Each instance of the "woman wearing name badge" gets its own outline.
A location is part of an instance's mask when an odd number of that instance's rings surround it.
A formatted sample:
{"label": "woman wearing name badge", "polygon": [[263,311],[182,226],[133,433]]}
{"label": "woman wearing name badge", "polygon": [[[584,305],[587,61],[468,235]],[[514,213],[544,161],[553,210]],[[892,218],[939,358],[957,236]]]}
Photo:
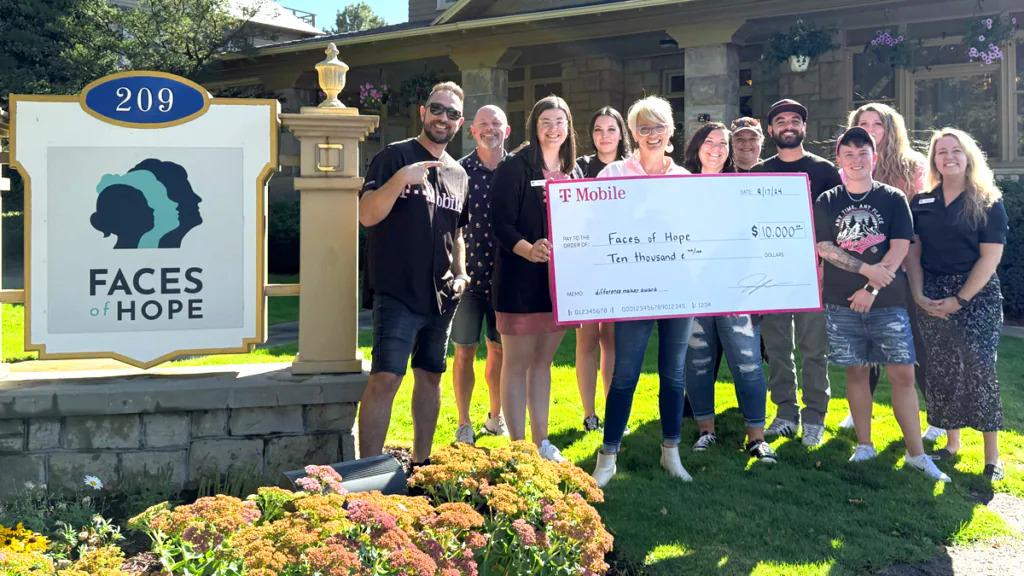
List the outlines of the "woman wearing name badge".
{"label": "woman wearing name badge", "polygon": [[[598,367],[598,348],[600,348],[600,371],[606,399],[611,385],[612,371],[614,367],[614,322],[587,323],[576,329],[576,377],[584,412],[583,427],[585,431],[599,430],[601,423],[596,413],[595,402]],[[595,178],[608,163],[627,158],[632,153],[623,116],[615,109],[606,105],[596,112],[590,122],[590,132],[595,154],[579,157],[576,162],[584,178]]]}
{"label": "woman wearing name badge", "polygon": [[[594,477],[600,486],[606,485],[616,473],[616,459],[629,416],[647,345],[655,324],[658,328],[659,406],[662,426],[661,465],[671,476],[687,481],[693,480],[680,461],[678,446],[681,438],[685,358],[693,320],[688,317],[654,320],[619,321],[615,325],[615,367],[606,405],[603,447],[598,454]],[[651,96],[637,101],[629,108],[628,124],[638,151],[626,159],[611,163],[599,173],[599,177],[648,176],[689,174],[687,170],[673,162],[667,154],[671,149],[670,140],[675,130],[671,105],[662,98]]]}
{"label": "woman wearing name badge", "polygon": [[[878,159],[873,177],[877,181],[895,187],[905,193],[909,203],[918,192],[925,190],[925,174],[927,170],[927,162],[923,155],[913,149],[902,115],[890,106],[880,103],[867,103],[850,113],[847,125],[863,127],[876,142]],[[923,394],[926,387],[926,359],[916,311],[912,305],[909,314],[917,356],[917,364],[915,368],[915,379]],[[923,435],[924,440],[933,442],[945,434],[945,430],[930,425]],[[870,381],[872,395],[880,377],[879,367],[872,367]],[[839,427],[853,429],[852,416],[848,414]]]}
{"label": "woman wearing name badge", "polygon": [[[715,388],[719,358],[719,350],[723,350],[733,377],[739,409],[743,416],[747,440],[745,448],[750,457],[766,463],[776,463],[777,456],[764,437],[766,409],[767,383],[763,370],[760,346],[760,329],[750,314],[736,314],[695,318],[686,359],[686,390],[699,430],[699,436],[692,449],[697,452],[707,451],[718,442],[715,424]],[[724,124],[713,122],[704,125],[692,136],[684,154],[684,167],[693,173],[712,174],[735,172],[730,152],[731,133]]]}
{"label": "woman wearing name badge", "polygon": [[551,372],[553,357],[564,335],[564,328],[555,325],[549,283],[548,264],[551,254],[551,243],[548,236],[545,185],[548,180],[562,180],[581,176],[575,165],[576,145],[571,113],[563,98],[551,95],[534,104],[528,123],[530,139],[528,144],[502,163],[495,172],[492,211],[492,224],[499,248],[495,257],[492,297],[498,331],[501,335],[504,358],[501,371],[501,402],[510,438],[515,441],[525,438],[525,415],[528,407],[531,415],[531,436],[542,457],[558,462],[566,461],[560,452],[547,438]]}
{"label": "woman wearing name badge", "polygon": [[[949,430],[971,427],[983,433],[985,464],[983,474],[991,480],[1001,479],[1005,473],[999,460],[998,433],[1002,426],[1002,409],[996,367],[996,357],[1003,317],[1000,283],[996,274],[1008,232],[1008,217],[992,172],[976,142],[970,135],[952,128],[943,128],[935,133],[930,143],[928,160],[930,192],[917,194],[911,203],[916,235],[906,261],[913,297],[922,311],[919,320],[928,361],[926,394],[929,424]],[[950,434],[943,456],[950,459],[959,449],[959,436]]]}

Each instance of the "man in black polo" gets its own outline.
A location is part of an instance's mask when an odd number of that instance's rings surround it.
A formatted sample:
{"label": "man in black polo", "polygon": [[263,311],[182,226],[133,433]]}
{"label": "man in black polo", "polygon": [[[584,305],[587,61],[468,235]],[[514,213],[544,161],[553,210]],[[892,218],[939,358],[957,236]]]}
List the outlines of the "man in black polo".
{"label": "man in black polo", "polygon": [[444,150],[463,124],[463,90],[453,82],[435,84],[425,104],[419,108],[423,127],[418,137],[390,144],[372,159],[360,196],[359,220],[368,229],[366,249],[363,306],[373,310],[373,335],[371,375],[361,401],[359,416],[360,458],[381,454],[389,425],[394,397],[402,381],[411,354],[414,379],[412,410],[414,432],[413,463],[423,462],[429,457],[440,406],[440,378],[445,369],[449,332],[456,305],[470,278],[465,271],[464,243],[461,228],[468,222],[466,170]]}
{"label": "man in black polo", "polygon": [[[777,406],[777,417],[765,431],[766,435],[794,437],[802,420],[802,443],[809,448],[821,444],[824,430],[824,421],[830,396],[830,385],[827,372],[825,319],[823,312],[803,312],[765,315],[761,323],[762,339],[769,358],[769,388],[772,400]],[[808,177],[813,201],[823,192],[842,184],[838,171],[830,161],[803,150],[803,141],[806,134],[807,109],[795,100],[783,99],[772,105],[767,116],[768,134],[776,144],[779,153],[753,167],[751,172],[786,173],[805,173]],[[803,399],[805,406],[801,413],[797,400],[797,378],[793,354],[794,332],[801,355]]]}

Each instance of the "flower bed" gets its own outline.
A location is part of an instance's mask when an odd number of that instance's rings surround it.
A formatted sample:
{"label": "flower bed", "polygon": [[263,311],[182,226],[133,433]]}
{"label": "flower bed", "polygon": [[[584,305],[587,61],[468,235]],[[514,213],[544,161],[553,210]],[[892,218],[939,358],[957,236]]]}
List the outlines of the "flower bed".
{"label": "flower bed", "polygon": [[[338,474],[328,466],[308,466],[299,493],[268,486],[243,499],[221,494],[176,507],[164,502],[150,507],[130,520],[129,527],[146,535],[164,574],[199,576],[322,576],[367,575],[452,576],[485,574],[594,575],[607,573],[605,558],[613,543],[593,505],[604,497],[590,476],[571,463],[557,464],[541,459],[532,444],[519,442],[489,451],[461,444],[438,450],[431,465],[419,467],[409,481],[411,496],[345,492]],[[101,517],[80,533],[86,535],[72,556],[21,526],[3,531],[8,544],[0,549],[0,575],[63,576],[123,576],[125,557],[113,538],[96,536],[105,530]]]}

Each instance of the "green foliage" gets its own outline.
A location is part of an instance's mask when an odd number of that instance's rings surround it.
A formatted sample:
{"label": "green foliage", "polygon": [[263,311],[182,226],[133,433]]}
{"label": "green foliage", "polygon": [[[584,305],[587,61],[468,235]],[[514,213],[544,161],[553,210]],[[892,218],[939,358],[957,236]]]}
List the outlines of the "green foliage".
{"label": "green foliage", "polygon": [[1009,234],[998,271],[1004,302],[1004,313],[1008,318],[1019,319],[1024,318],[1024,185],[1017,181],[1004,180],[999,182],[1003,195],[1004,205],[1009,218]]}
{"label": "green foliage", "polygon": [[336,28],[327,32],[334,34],[361,31],[387,26],[387,22],[373,11],[372,7],[365,2],[357,2],[346,6],[341,10],[336,13]]}
{"label": "green foliage", "polygon": [[236,497],[243,497],[254,492],[260,483],[260,475],[254,466],[249,468],[241,467],[233,467],[224,472],[208,471],[201,477],[198,483],[198,494],[199,498],[221,494]]}
{"label": "green foliage", "polygon": [[399,94],[400,102],[407,107],[414,106],[418,106],[424,103],[429,95],[432,87],[439,81],[436,73],[429,70],[427,71],[410,77],[402,81],[399,90]]}
{"label": "green foliage", "polygon": [[813,58],[839,47],[833,40],[833,28],[823,29],[802,19],[798,19],[794,25],[785,33],[775,33],[770,36],[762,54],[762,60],[779,62],[786,61],[791,55],[800,55]]}
{"label": "green foliage", "polygon": [[45,485],[37,485],[30,482],[19,488],[13,495],[0,499],[0,525],[13,526],[20,523],[30,530],[43,534],[51,540],[58,539],[63,532],[65,524],[75,527],[90,526],[97,515],[101,516],[105,513],[107,492],[85,488],[72,492],[63,492],[49,491]]}
{"label": "green foliage", "polygon": [[78,92],[89,81],[115,71],[118,63],[117,36],[110,31],[118,10],[106,0],[0,0],[0,71],[0,104],[6,105],[10,93],[32,94],[70,94]]}
{"label": "green foliage", "polygon": [[300,204],[299,199],[288,201],[277,201],[270,204],[268,218],[268,268],[271,273],[280,274],[293,274],[299,271],[300,227]]}

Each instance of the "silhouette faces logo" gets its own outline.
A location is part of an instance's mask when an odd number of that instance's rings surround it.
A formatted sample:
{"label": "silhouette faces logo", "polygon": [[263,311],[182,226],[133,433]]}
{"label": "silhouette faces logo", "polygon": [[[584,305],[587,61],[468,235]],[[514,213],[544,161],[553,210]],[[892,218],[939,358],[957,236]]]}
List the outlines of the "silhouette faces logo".
{"label": "silhouette faces logo", "polygon": [[180,164],[151,158],[142,161],[123,175],[105,174],[97,186],[96,210],[90,217],[91,225],[107,238],[112,234],[117,237],[114,249],[161,248],[180,248],[182,240],[188,232],[203,222],[198,208],[201,199],[193,190],[186,171]]}

